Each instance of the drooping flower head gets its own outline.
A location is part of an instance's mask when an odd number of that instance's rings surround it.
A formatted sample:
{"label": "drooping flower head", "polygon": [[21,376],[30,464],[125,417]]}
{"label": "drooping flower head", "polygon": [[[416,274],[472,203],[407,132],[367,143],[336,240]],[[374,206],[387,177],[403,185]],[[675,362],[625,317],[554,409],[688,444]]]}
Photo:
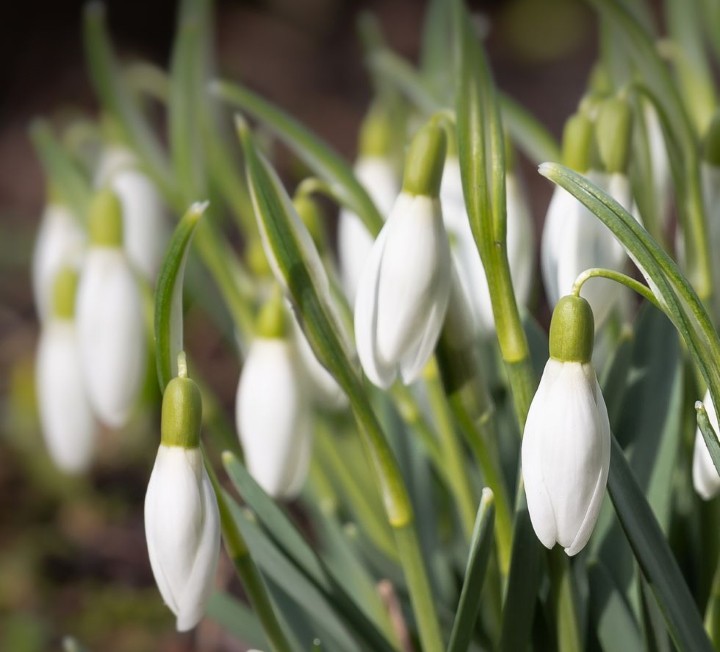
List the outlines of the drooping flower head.
{"label": "drooping flower head", "polygon": [[143,308],[139,287],[123,248],[123,224],[120,201],[111,190],[97,192],[90,209],[89,220],[89,245],[81,273],[77,301],[77,325],[83,374],[93,409],[102,422],[118,429],[127,422],[142,385],[146,362],[146,341]]}
{"label": "drooping flower head", "polygon": [[145,497],[145,528],[149,557],[155,579],[164,601],[177,617],[177,631],[186,631],[195,627],[204,615],[205,606],[212,590],[219,555],[220,537],[220,520],[214,491],[203,462],[203,455],[199,448],[202,407],[200,393],[193,381],[181,375],[168,383],[163,396],[161,433],[161,441]]}
{"label": "drooping flower head", "polygon": [[[700,429],[697,427],[695,435],[692,469],[693,486],[698,494],[705,500],[709,500],[720,493],[720,477],[714,464]],[[718,417],[709,390],[705,394],[703,403],[711,425],[716,433],[720,432],[718,425]]]}
{"label": "drooping flower head", "polygon": [[441,330],[448,302],[451,276],[451,255],[438,198],[446,150],[446,138],[442,128],[432,121],[415,135],[408,152],[402,191],[375,243],[360,280],[355,307],[355,332],[358,354],[365,373],[375,385],[388,388],[399,374],[407,385],[418,377],[433,351]]}
{"label": "drooping flower head", "polygon": [[275,295],[264,307],[259,317],[255,340],[251,344],[239,381],[236,398],[236,425],[245,456],[245,462],[250,473],[259,485],[271,496],[278,498],[293,498],[299,493],[306,479],[312,447],[312,434],[310,426],[310,406],[304,385],[296,348],[289,331],[288,319],[282,299]]}
{"label": "drooping flower head", "polygon": [[604,400],[591,362],[594,328],[592,311],[587,301],[577,296],[566,296],[559,301],[553,314],[550,332],[550,356],[529,410],[522,443],[522,469],[529,513],[534,530],[542,543],[550,549],[558,542],[569,556],[575,555],[584,548],[594,528],[605,492],[610,461],[611,436],[608,416]]}
{"label": "drooping flower head", "polygon": [[86,470],[92,459],[95,443],[97,426],[90,405],[80,368],[80,356],[74,318],[77,281],[77,272],[71,267],[61,268],[56,276],[53,297],[53,308],[42,327],[37,357],[36,380],[41,426],[46,445],[55,465],[65,473],[80,473]]}

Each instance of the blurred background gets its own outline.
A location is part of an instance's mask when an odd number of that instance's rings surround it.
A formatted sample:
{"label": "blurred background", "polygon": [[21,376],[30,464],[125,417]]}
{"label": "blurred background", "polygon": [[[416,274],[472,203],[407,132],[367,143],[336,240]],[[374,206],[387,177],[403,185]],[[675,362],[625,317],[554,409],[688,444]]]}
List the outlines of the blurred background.
{"label": "blurred background", "polygon": [[[104,432],[99,457],[88,478],[66,478],[53,469],[43,447],[34,405],[34,353],[39,333],[31,295],[29,264],[35,232],[45,201],[45,182],[27,135],[28,124],[36,115],[58,120],[71,111],[95,116],[97,107],[87,74],[82,45],[80,0],[0,3],[0,158],[0,651],[58,650],[63,635],[76,636],[90,651],[121,652],[246,649],[208,619],[192,634],[176,635],[172,613],[164,607],[151,575],[144,539],[142,505],[157,445],[159,420],[155,407],[143,410],[122,432]],[[391,48],[414,63],[418,53],[425,3],[414,0],[357,1],[329,0],[260,0],[244,2],[216,2],[216,47],[220,74],[242,81],[288,111],[338,149],[349,161],[355,157],[357,130],[371,97],[356,22],[363,11],[375,14]],[[489,25],[487,43],[498,86],[525,106],[558,137],[565,119],[575,109],[597,50],[596,18],[576,0],[500,0],[470,3]],[[175,25],[174,0],[133,1],[107,1],[109,28],[122,59],[145,59],[167,68]],[[188,321],[189,347],[230,415],[240,366],[221,337],[204,332],[202,319]],[[551,188],[524,160],[523,175],[531,197],[536,231],[539,235]],[[217,584],[226,586],[233,571],[222,562]],[[145,404],[155,406],[154,379],[150,376]]]}

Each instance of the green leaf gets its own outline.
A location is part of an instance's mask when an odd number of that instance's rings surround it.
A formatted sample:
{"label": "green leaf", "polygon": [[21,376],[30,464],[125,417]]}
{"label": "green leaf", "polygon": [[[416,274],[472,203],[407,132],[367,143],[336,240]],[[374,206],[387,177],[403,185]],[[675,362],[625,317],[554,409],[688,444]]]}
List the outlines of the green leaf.
{"label": "green leaf", "polygon": [[59,143],[50,126],[45,120],[35,119],[30,126],[30,137],[43,166],[46,177],[52,184],[52,192],[57,193],[61,200],[70,208],[72,213],[83,225],[86,221],[86,214],[91,195],[90,181],[85,177],[80,169]]}
{"label": "green leaf", "polygon": [[716,470],[720,475],[720,443],[718,440],[718,436],[710,422],[707,412],[704,405],[701,401],[697,401],[695,407],[697,414],[697,423],[711,457]]}
{"label": "green leaf", "polygon": [[316,554],[275,502],[266,495],[234,455],[226,451],[222,458],[227,472],[241,496],[256,514],[274,542],[282,552],[329,600],[344,616],[351,625],[369,641],[375,650],[391,650],[391,646],[376,624],[371,621],[372,614],[364,604],[355,602],[352,594],[346,591]]}
{"label": "green leaf", "polygon": [[244,87],[230,82],[217,81],[212,84],[212,90],[215,95],[229,104],[245,111],[266,125],[312,169],[320,177],[335,187],[338,196],[346,206],[359,216],[371,234],[375,237],[383,225],[383,219],[365,189],[356,178],[350,166],[327,144],[308,130],[293,118],[281,110]]}
{"label": "green leaf", "polygon": [[184,271],[193,235],[201,217],[207,207],[207,203],[196,203],[190,207],[177,226],[170,241],[159,275],[155,297],[155,352],[159,384],[162,391],[170,380],[177,375],[177,355],[183,348],[183,331],[182,302]]}
{"label": "green leaf", "polygon": [[493,543],[494,509],[492,492],[485,490],[478,511],[470,547],[464,580],[448,647],[448,652],[464,652],[468,649],[472,636],[480,606],[480,597]]}
{"label": "green leaf", "polygon": [[228,594],[216,592],[211,595],[206,607],[207,617],[221,625],[226,630],[240,641],[255,648],[265,648],[268,644],[263,631],[254,614],[243,604]]}
{"label": "green leaf", "polygon": [[588,570],[590,589],[590,617],[591,629],[598,640],[600,649],[607,650],[640,650],[644,648],[642,636],[637,622],[630,607],[623,594],[614,583],[611,577],[601,562],[592,563]]}
{"label": "green leaf", "polygon": [[702,620],[680,570],[654,515],[634,477],[617,440],[613,436],[611,459],[608,481],[608,489],[619,519],[643,574],[651,588],[665,619],[671,637],[681,652],[710,652],[714,649],[704,630]]}

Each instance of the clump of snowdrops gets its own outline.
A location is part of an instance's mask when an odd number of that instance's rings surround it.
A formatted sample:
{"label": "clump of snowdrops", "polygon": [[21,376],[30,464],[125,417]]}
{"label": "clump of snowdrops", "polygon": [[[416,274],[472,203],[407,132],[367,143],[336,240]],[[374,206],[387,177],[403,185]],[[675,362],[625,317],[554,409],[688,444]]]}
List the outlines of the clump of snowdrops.
{"label": "clump of snowdrops", "polygon": [[[147,367],[154,360],[162,396],[159,446],[144,505],[149,560],[162,597],[183,632],[212,617],[246,643],[268,650],[395,650],[652,649],[709,650],[720,644],[719,446],[715,405],[720,398],[719,263],[712,255],[720,228],[720,125],[713,68],[720,51],[711,4],[667,1],[667,34],[660,39],[644,3],[591,1],[601,19],[602,53],[559,143],[535,118],[497,89],[472,18],[461,1],[430,0],[419,69],[392,54],[372,20],[362,25],[374,95],[358,137],[358,158],[351,164],[301,124],[239,82],[214,78],[211,6],[195,0],[183,0],[169,72],[137,63],[131,71],[114,56],[101,5],[88,5],[84,25],[88,64],[103,113],[95,128],[96,156],[79,159],[43,121],[31,128],[50,188],[33,261],[34,290],[42,328],[37,367],[40,412],[49,455],[67,473],[84,473],[92,464],[99,426],[121,428],[131,419]],[[211,379],[198,379],[183,339],[183,295],[202,295],[209,278],[222,301],[211,314],[227,337],[227,353],[242,360],[234,418],[217,413]],[[531,213],[518,158],[533,160],[555,189],[545,218],[537,267]],[[269,134],[288,145],[307,175],[288,188],[262,145]],[[243,599],[214,589],[221,545],[232,562],[245,592]],[[148,94],[167,108],[167,148],[144,112]],[[535,321],[540,281],[553,313],[549,335]],[[339,208],[337,246],[328,240],[327,200]],[[300,528],[285,507],[296,500],[309,521]]]}

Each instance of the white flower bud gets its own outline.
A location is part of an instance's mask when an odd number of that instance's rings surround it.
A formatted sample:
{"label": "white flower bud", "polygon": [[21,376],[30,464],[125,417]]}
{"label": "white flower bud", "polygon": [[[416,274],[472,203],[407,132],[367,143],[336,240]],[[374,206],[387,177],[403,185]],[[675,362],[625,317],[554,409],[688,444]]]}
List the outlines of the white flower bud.
{"label": "white flower bud", "polygon": [[131,263],[151,283],[155,281],[169,236],[169,229],[162,200],[152,181],[138,169],[137,162],[131,152],[117,147],[106,150],[102,158],[97,176],[97,187],[110,187],[117,195],[121,202],[124,222],[124,245]]}
{"label": "white flower bud", "polygon": [[81,373],[79,353],[75,324],[71,319],[62,319],[50,317],[42,329],[37,356],[36,371],[38,402],[42,430],[48,450],[56,466],[66,473],[81,473],[87,469],[91,461],[95,445],[96,426]]}
{"label": "white flower bud", "polygon": [[[720,478],[711,457],[703,436],[698,427],[695,436],[692,470],[693,484],[696,492],[705,500],[709,500],[720,493]],[[709,391],[707,391],[703,400],[703,404],[707,413],[710,422],[716,434],[719,432],[718,419]]]}
{"label": "white flower bud", "polygon": [[577,297],[564,297],[553,314],[550,337],[550,355],[528,413],[522,444],[522,469],[530,518],[537,536],[546,547],[551,548],[558,542],[571,557],[583,549],[592,534],[605,492],[610,461],[611,437],[607,409],[593,368],[589,361],[592,352],[593,316],[586,301]]}
{"label": "white flower bud", "polygon": [[267,494],[276,498],[293,498],[302,488],[308,471],[312,446],[309,405],[305,396],[295,348],[290,341],[279,337],[268,338],[259,337],[252,343],[240,377],[236,399],[236,424],[245,455],[245,461],[249,472]]}
{"label": "white flower bud", "polygon": [[37,311],[41,320],[45,319],[51,312],[53,282],[58,271],[65,265],[79,265],[85,244],[85,234],[78,221],[65,206],[51,203],[46,206],[39,228],[33,254],[32,267],[32,280],[34,297]]}
{"label": "white flower bud", "polygon": [[206,603],[212,590],[219,555],[220,537],[220,523],[215,494],[204,466],[202,454],[198,448],[160,445],[149,482],[145,500],[145,529],[150,562],[156,582],[164,601],[177,617],[176,626],[178,631],[186,631],[194,627],[203,617]]}
{"label": "white flower bud", "polygon": [[359,357],[366,374],[373,383],[384,388],[390,387],[399,372],[407,385],[418,377],[433,351],[441,330],[449,298],[451,271],[450,249],[438,200],[425,195],[413,195],[401,192],[388,219],[374,245],[361,277],[355,307],[355,333]]}
{"label": "white flower bud", "polygon": [[77,324],[83,373],[92,406],[99,418],[107,425],[118,428],[125,424],[143,383],[146,360],[146,342],[142,300],[138,285],[120,243],[122,239],[122,222],[117,201],[112,193],[102,193],[96,198],[95,215],[91,215],[91,241],[82,269],[77,301]]}
{"label": "white flower bud", "polygon": [[[351,306],[355,301],[359,279],[373,245],[373,239],[358,216],[346,209],[341,209],[338,220],[338,252],[342,285]],[[391,209],[399,190],[399,185],[391,160],[377,156],[365,156],[359,158],[355,165],[355,173],[359,181],[366,189],[381,215],[385,218]]]}

